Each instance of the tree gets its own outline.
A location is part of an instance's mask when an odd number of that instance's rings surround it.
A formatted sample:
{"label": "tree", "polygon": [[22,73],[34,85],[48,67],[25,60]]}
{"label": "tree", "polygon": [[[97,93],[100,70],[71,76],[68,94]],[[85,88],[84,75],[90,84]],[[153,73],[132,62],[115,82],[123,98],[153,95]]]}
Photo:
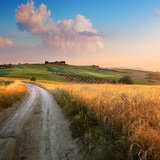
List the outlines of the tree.
{"label": "tree", "polygon": [[31,81],[36,81],[36,78],[33,76],[32,75]]}
{"label": "tree", "polygon": [[116,84],[117,83],[116,79],[112,79],[111,82],[111,83]]}
{"label": "tree", "polygon": [[118,82],[118,83],[127,84],[134,84],[134,81],[130,78],[132,77],[126,76],[122,77]]}

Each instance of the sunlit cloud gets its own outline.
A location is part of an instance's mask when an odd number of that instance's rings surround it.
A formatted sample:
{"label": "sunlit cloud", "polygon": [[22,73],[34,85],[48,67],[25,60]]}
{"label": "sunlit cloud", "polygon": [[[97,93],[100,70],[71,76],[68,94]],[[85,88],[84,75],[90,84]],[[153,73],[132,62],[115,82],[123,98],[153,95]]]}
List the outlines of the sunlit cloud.
{"label": "sunlit cloud", "polygon": [[83,32],[79,32],[80,35],[92,37],[96,36],[101,37],[106,37],[108,36],[104,35],[92,32],[84,31]]}
{"label": "sunlit cloud", "polygon": [[1,36],[0,39],[0,48],[4,48],[8,47],[13,46],[14,43],[10,40],[6,38],[7,39],[3,39]]}
{"label": "sunlit cloud", "polygon": [[[17,26],[20,31],[27,31],[31,33],[32,34],[39,34],[48,31],[52,28],[53,24],[53,21],[48,17],[51,15],[51,11],[49,9],[47,12],[47,6],[43,4],[41,4],[39,8],[35,10],[34,7],[34,1],[30,1],[32,2],[26,4],[26,5],[21,4],[21,6],[17,7],[20,9],[16,11],[19,12],[16,15],[17,21],[18,19]],[[43,24],[46,22],[48,22],[47,24]]]}
{"label": "sunlit cloud", "polygon": [[44,48],[51,48],[57,53],[83,53],[85,54],[91,52],[91,53],[95,52],[104,52],[106,49],[106,44],[103,38],[105,36],[100,34],[99,34],[96,29],[94,29],[90,20],[85,18],[85,16],[81,15],[76,15],[75,19],[69,19],[62,21],[60,20],[56,23],[55,24],[51,18],[50,19],[51,11],[47,10],[47,6],[43,4],[40,5],[39,8],[35,9],[34,5],[34,1],[30,1],[32,2],[26,4],[26,5],[21,4],[18,8],[17,12],[16,17],[18,21],[17,26],[20,31],[26,31],[30,33],[32,35],[40,36],[42,39],[42,44]]}
{"label": "sunlit cloud", "polygon": [[159,12],[156,10],[154,10],[154,14],[159,17],[160,17],[160,12]]}

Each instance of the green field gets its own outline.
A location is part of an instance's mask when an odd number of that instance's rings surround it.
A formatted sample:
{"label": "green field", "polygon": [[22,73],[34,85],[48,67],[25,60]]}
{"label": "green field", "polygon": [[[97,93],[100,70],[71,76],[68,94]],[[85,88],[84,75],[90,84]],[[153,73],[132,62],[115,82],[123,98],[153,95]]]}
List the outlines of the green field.
{"label": "green field", "polygon": [[[122,77],[125,76],[129,76],[133,78],[144,78],[147,72],[143,71],[127,70],[119,70],[121,69],[109,70],[105,69],[93,68],[89,66],[81,66],[65,65],[59,64],[61,65],[53,64],[25,64],[23,65],[16,65],[15,68],[9,69],[0,69],[0,77],[22,78],[30,79],[33,76],[40,80],[45,80],[61,82],[65,82],[66,80],[55,75],[52,75],[52,73],[68,73],[75,74],[88,75],[92,76],[105,77],[109,79],[113,79],[115,78],[117,80]],[[138,84],[148,84],[150,83],[142,82],[135,82]]]}

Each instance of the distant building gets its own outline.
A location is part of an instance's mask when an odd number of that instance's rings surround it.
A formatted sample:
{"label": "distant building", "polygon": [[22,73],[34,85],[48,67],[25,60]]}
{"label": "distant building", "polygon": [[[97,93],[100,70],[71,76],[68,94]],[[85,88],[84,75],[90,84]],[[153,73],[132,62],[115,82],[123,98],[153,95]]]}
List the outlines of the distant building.
{"label": "distant building", "polygon": [[[55,61],[55,64],[59,64],[59,61]],[[54,62],[53,61],[53,63],[54,63]]]}
{"label": "distant building", "polygon": [[65,64],[65,61],[60,61],[60,64]]}
{"label": "distant building", "polygon": [[99,68],[99,66],[97,65],[91,65],[92,68]]}
{"label": "distant building", "polygon": [[45,64],[66,64],[66,62],[64,61],[57,61],[53,62],[45,61]]}

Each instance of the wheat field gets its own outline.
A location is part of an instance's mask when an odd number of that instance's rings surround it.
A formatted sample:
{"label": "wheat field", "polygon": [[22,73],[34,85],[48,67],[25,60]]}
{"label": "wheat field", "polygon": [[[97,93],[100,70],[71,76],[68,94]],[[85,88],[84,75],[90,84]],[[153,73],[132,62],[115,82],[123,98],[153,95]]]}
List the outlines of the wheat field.
{"label": "wheat field", "polygon": [[59,88],[73,98],[78,102],[84,105],[88,106],[89,110],[91,110],[96,113],[97,118],[102,120],[102,123],[105,123],[107,119],[107,124],[118,134],[128,137],[132,143],[130,146],[130,150],[131,154],[133,149],[135,146],[139,148],[139,156],[143,159],[155,159],[160,159],[160,86],[152,86],[130,85],[114,85],[110,84],[96,85],[84,85],[77,84],[73,85],[63,85]]}
{"label": "wheat field", "polygon": [[4,84],[0,86],[0,109],[8,108],[12,106],[15,102],[21,99],[27,91],[27,87],[20,81],[15,81],[15,82],[8,85],[4,85]]}

